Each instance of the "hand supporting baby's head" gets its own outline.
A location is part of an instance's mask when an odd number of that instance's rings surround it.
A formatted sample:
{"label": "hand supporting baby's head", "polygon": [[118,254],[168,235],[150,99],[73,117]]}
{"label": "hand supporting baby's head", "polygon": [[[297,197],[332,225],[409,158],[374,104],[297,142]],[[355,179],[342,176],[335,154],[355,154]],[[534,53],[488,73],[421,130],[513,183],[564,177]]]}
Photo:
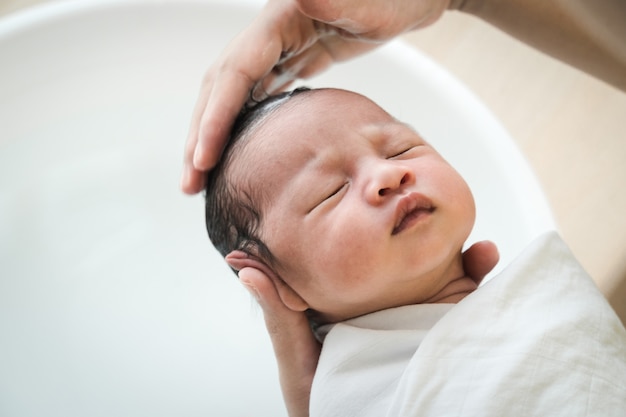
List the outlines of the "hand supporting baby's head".
{"label": "hand supporting baby's head", "polygon": [[228,261],[253,259],[272,271],[279,292],[296,309],[314,309],[327,321],[336,321],[395,306],[438,301],[449,298],[450,287],[456,288],[455,294],[472,292],[470,281],[463,281],[461,250],[473,226],[475,212],[473,199],[467,184],[451,166],[409,126],[398,121],[366,97],[345,90],[324,89],[300,91],[276,97],[242,113],[234,127],[232,137],[219,166],[208,175],[206,198],[207,227],[211,240],[224,256],[234,251],[240,255]]}

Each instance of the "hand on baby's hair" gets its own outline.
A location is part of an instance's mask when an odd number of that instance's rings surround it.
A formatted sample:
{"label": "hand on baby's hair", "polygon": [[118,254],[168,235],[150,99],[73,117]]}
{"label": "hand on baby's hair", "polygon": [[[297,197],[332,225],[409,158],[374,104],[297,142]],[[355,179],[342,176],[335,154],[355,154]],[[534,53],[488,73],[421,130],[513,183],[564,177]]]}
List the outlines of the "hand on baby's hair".
{"label": "hand on baby's hair", "polygon": [[441,0],[421,0],[416,7],[415,1],[399,0],[380,1],[376,0],[353,0],[336,2],[269,1],[255,20],[233,40],[207,72],[202,83],[194,110],[184,153],[184,166],[181,187],[185,193],[194,194],[203,190],[205,173],[216,164],[221,154],[232,124],[243,105],[250,99],[258,100],[287,88],[295,79],[309,78],[327,68],[335,62],[345,61],[375,48],[382,43],[410,30],[429,25],[439,18],[450,2]]}

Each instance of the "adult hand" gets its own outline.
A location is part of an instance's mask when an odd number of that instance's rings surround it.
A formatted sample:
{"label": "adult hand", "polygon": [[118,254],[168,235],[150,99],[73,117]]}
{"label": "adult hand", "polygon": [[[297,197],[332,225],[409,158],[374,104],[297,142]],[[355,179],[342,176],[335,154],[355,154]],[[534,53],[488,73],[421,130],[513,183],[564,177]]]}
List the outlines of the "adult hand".
{"label": "adult hand", "polygon": [[181,186],[186,193],[195,194],[204,188],[204,172],[212,168],[220,157],[229,131],[240,109],[249,98],[259,100],[286,87],[297,78],[307,78],[325,69],[334,62],[346,60],[374,48],[379,44],[407,31],[425,26],[437,20],[449,5],[449,0],[295,0],[269,0],[253,23],[234,39],[208,71],[204,78],[193,114],[185,151],[183,176]]}
{"label": "adult hand", "polygon": [[280,383],[286,408],[290,417],[308,416],[310,392],[321,349],[321,345],[316,339],[311,330],[305,313],[288,309],[282,302],[270,278],[258,269],[252,268],[244,268],[239,273],[240,281],[258,301],[263,310],[265,323],[271,340],[278,365]]}
{"label": "adult hand", "polygon": [[[311,331],[306,314],[288,309],[281,300],[271,278],[267,276],[273,272],[259,263],[254,267],[243,267],[239,272],[240,281],[256,299],[262,307],[265,321],[273,346],[278,365],[281,387],[289,417],[308,417],[311,386],[321,350],[321,346]],[[500,258],[495,243],[488,241],[476,242],[463,253],[463,263],[466,274],[478,283],[494,268]],[[254,261],[244,260],[240,257],[228,262],[236,269],[244,265],[255,265]]]}

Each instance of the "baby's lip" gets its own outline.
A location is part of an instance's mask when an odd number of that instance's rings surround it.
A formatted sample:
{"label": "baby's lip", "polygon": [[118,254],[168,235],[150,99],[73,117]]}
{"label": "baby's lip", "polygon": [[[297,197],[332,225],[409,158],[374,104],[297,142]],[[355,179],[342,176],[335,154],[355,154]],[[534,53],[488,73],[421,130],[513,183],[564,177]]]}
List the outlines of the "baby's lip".
{"label": "baby's lip", "polygon": [[398,203],[395,212],[395,222],[393,226],[392,235],[398,234],[399,233],[413,225],[420,220],[434,212],[435,208],[431,200],[422,194],[413,192],[406,195],[401,198]]}

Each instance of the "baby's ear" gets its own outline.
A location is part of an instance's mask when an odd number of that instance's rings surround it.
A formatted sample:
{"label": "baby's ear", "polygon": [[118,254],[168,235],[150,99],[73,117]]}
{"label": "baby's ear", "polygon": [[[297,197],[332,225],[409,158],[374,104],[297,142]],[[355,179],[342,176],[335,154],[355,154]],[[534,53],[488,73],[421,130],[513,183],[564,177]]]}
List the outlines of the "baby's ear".
{"label": "baby's ear", "polygon": [[[235,250],[228,254],[225,258],[230,267],[238,271],[247,268],[253,268],[261,272],[266,279],[273,285],[283,304],[291,310],[300,312],[308,309],[309,307],[305,300],[298,294],[270,267],[263,261],[242,251]],[[249,283],[257,288],[261,286],[253,283]],[[263,294],[258,295],[263,296]]]}

